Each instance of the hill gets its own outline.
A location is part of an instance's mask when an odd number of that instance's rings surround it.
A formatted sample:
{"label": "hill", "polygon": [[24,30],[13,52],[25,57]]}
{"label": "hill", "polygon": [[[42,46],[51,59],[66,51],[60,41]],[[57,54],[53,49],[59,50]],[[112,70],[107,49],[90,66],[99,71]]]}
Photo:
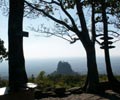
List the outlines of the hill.
{"label": "hill", "polygon": [[60,61],[59,60],[56,71],[55,70],[52,74],[56,75],[56,74],[69,75],[75,75],[79,73],[73,71],[70,64],[68,62]]}

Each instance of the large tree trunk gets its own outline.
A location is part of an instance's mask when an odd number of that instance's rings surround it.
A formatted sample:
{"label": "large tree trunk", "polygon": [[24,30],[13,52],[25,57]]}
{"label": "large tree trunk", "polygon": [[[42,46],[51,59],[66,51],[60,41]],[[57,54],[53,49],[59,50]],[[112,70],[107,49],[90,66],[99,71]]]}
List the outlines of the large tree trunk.
{"label": "large tree trunk", "polygon": [[9,50],[9,56],[8,54],[9,58],[9,86],[11,91],[14,91],[19,89],[23,87],[27,82],[27,77],[25,67],[25,63],[23,51],[23,37],[21,33],[22,33],[23,15],[24,4],[24,0],[10,0],[10,4],[9,21],[8,32],[9,48],[8,46]]}
{"label": "large tree trunk", "polygon": [[98,92],[99,87],[98,89],[99,85],[99,79],[97,67],[96,61],[96,57],[94,44],[88,45],[84,44],[86,45],[84,46],[86,51],[87,60],[87,64],[88,70],[87,79],[85,85],[85,87],[83,88],[85,88],[87,92],[91,92],[95,93]]}

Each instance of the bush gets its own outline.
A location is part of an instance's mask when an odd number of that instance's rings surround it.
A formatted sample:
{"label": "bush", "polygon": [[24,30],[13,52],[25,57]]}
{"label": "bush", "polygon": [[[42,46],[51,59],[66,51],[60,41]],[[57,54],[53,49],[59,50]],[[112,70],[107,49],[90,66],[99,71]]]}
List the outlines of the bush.
{"label": "bush", "polygon": [[34,82],[38,84],[38,88],[41,89],[43,89],[49,87],[55,88],[62,87],[66,88],[77,87],[75,86],[79,87],[77,86],[83,86],[83,85],[85,82],[86,76],[76,75],[63,75],[59,74],[53,75],[54,74],[49,75],[45,75],[45,72],[43,71],[41,71],[37,77],[36,77]]}
{"label": "bush", "polygon": [[3,80],[0,76],[0,87],[4,87],[8,85],[8,81],[4,79]]}
{"label": "bush", "polygon": [[[36,78],[32,76],[33,77],[29,80],[38,84],[38,88],[42,90],[44,90],[49,87],[50,88],[64,88],[68,89],[74,87],[83,87],[85,83],[86,79],[87,76],[85,75],[78,75],[80,74],[73,75],[69,75],[55,74],[46,75],[44,71],[41,71],[37,77]],[[100,82],[104,82],[108,81],[107,76],[105,75],[101,75],[99,76]],[[116,76],[117,79],[120,80],[120,76]]]}

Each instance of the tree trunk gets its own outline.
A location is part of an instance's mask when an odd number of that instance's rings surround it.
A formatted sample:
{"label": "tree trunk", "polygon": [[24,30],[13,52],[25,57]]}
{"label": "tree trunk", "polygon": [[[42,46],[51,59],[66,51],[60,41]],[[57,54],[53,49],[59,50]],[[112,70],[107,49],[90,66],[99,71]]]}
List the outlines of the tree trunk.
{"label": "tree trunk", "polygon": [[105,46],[104,50],[105,56],[106,67],[108,79],[111,89],[115,90],[115,91],[120,93],[120,83],[115,77],[113,74],[111,64],[109,52],[108,36],[108,26],[106,12],[106,7],[105,2],[106,1],[102,2],[102,17],[103,21],[104,33],[104,48]]}
{"label": "tree trunk", "polygon": [[96,57],[95,53],[94,42],[92,41],[91,40],[89,36],[89,33],[87,27],[85,18],[84,13],[82,8],[82,4],[80,0],[76,0],[76,8],[78,12],[77,11],[78,15],[78,18],[79,16],[82,31],[81,35],[80,32],[76,32],[77,35],[81,41],[85,49],[87,58],[87,63],[88,71],[87,80],[85,86],[85,90],[88,92],[97,92],[97,89],[99,81],[97,66],[96,61]]}
{"label": "tree trunk", "polygon": [[104,50],[105,56],[106,68],[107,72],[108,80],[111,82],[115,80],[115,78],[113,74],[110,60],[109,51],[110,50],[106,49]]}
{"label": "tree trunk", "polygon": [[89,46],[85,46],[86,53],[87,59],[87,63],[88,71],[87,80],[85,85],[87,86],[85,87],[87,92],[94,92],[94,93],[98,92],[99,79],[97,67],[96,60],[95,48],[93,44]]}
{"label": "tree trunk", "polygon": [[9,18],[8,35],[9,47],[8,45],[9,53],[8,57],[9,59],[9,86],[11,91],[14,91],[19,89],[23,87],[27,82],[28,81],[25,68],[25,63],[23,51],[23,36],[21,35],[22,31],[23,14],[24,4],[24,0],[10,0],[10,7]]}

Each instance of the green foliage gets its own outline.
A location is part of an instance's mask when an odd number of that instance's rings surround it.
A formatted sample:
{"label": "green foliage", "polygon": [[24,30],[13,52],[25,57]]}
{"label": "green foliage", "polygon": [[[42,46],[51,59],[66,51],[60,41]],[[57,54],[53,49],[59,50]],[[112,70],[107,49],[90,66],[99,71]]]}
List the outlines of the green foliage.
{"label": "green foliage", "polygon": [[[44,71],[41,71],[38,76],[34,79],[34,82],[38,84],[38,88],[40,89],[44,89],[43,90],[48,87],[55,88],[61,87],[68,88],[79,86],[83,86],[85,82],[86,78],[86,76],[82,75],[84,76],[78,75],[64,75],[58,74],[54,75],[50,74],[52,75],[46,75]],[[33,78],[30,78],[29,81],[33,82]]]}
{"label": "green foliage", "polygon": [[4,46],[4,41],[0,39],[0,63],[3,59],[4,58],[8,57],[7,56],[6,48]]}
{"label": "green foliage", "polygon": [[[108,81],[107,75],[106,75],[103,74],[99,76],[100,82],[104,82]],[[116,75],[116,77],[115,75],[116,79],[120,81],[120,75]]]}
{"label": "green foliage", "polygon": [[53,82],[50,80],[49,79],[45,74],[44,70],[43,72],[42,70],[37,77],[36,76],[35,83],[39,84],[38,85],[39,90],[40,89],[44,89],[44,88],[53,86]]}
{"label": "green foliage", "polygon": [[118,75],[116,76],[115,76],[117,80],[119,80],[120,82],[120,76]]}
{"label": "green foliage", "polygon": [[70,9],[74,8],[75,4],[75,0],[62,0],[62,6],[63,4],[65,9],[69,9],[72,8]]}
{"label": "green foliage", "polygon": [[8,81],[4,79],[3,80],[0,76],[0,87],[4,87],[8,85]]}
{"label": "green foliage", "polygon": [[[29,81],[34,82],[37,84],[38,84],[38,88],[44,91],[47,89],[45,88],[62,88],[60,87],[68,89],[74,87],[83,87],[85,83],[86,79],[87,76],[85,75],[78,75],[80,74],[72,75],[64,75],[58,74],[52,75],[54,74],[46,75],[44,71],[41,71],[37,77],[35,78],[34,76],[34,79],[32,74],[32,76],[29,80]],[[99,78],[100,82],[107,82],[108,80],[107,75],[101,74],[103,75],[99,75]],[[114,76],[119,80],[120,80],[120,76]]]}
{"label": "green foliage", "polygon": [[84,77],[86,76],[76,75],[62,75],[58,74],[60,75],[50,75],[48,76],[50,80],[54,81],[55,85],[56,88],[58,85],[62,87],[69,88],[79,86],[83,86],[84,83],[86,78]]}
{"label": "green foliage", "polygon": [[35,77],[32,73],[32,76],[28,79],[29,81],[30,82],[34,83],[35,81]]}
{"label": "green foliage", "polygon": [[100,82],[104,82],[108,81],[108,80],[107,76],[103,74],[104,75],[100,75],[99,78]]}

